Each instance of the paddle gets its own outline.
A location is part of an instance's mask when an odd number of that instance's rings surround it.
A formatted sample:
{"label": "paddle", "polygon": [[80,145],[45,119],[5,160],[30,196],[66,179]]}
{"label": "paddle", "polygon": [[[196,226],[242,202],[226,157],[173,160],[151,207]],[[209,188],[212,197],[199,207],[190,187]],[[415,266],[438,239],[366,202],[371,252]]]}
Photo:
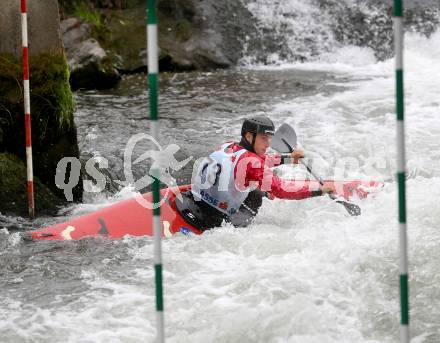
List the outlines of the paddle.
{"label": "paddle", "polygon": [[[294,129],[288,123],[284,123],[277,129],[272,139],[271,143],[271,147],[275,150],[281,153],[291,153],[295,150],[297,143],[297,137]],[[345,208],[351,216],[357,216],[361,214],[361,210],[359,206],[351,202],[339,199],[333,194],[329,193],[328,195],[331,199],[344,206]],[[323,180],[319,176],[314,173],[309,165],[308,165],[301,160],[300,161],[306,168],[309,173],[323,186],[324,184]]]}

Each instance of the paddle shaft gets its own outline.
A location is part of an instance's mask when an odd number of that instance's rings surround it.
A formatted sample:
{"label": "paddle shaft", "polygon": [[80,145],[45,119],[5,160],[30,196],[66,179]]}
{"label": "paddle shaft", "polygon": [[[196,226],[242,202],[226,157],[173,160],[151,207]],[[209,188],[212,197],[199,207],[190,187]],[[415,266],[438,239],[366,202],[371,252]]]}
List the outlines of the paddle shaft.
{"label": "paddle shaft", "polygon": [[[314,178],[319,182],[321,186],[324,186],[324,182],[323,182],[322,178],[321,178],[317,175],[316,175],[308,164],[301,160],[300,161],[301,163]],[[327,193],[329,197],[333,200],[337,199],[336,198],[333,194],[329,193]]]}
{"label": "paddle shaft", "polygon": [[[309,165],[302,160],[300,159],[299,161],[316,180],[323,186],[324,184],[323,180],[319,176],[315,174]],[[281,140],[284,142],[289,149],[291,153],[294,151],[294,147],[291,146],[286,140],[287,139],[282,138]],[[333,198],[335,198],[334,195]],[[330,194],[329,195],[330,197]]]}
{"label": "paddle shaft", "polygon": [[[275,134],[275,136],[279,135],[278,138],[279,139],[278,143],[272,146],[282,152],[289,152],[290,154],[294,151],[297,144],[296,138],[296,134],[293,128],[287,124],[283,124]],[[336,196],[330,193],[327,193],[330,199],[334,200],[344,206],[351,216],[357,216],[361,214],[361,210],[359,206],[350,202],[338,199]],[[314,173],[309,165],[300,160],[300,161],[306,168],[309,173],[319,182],[321,186],[324,186],[324,182],[319,176]]]}

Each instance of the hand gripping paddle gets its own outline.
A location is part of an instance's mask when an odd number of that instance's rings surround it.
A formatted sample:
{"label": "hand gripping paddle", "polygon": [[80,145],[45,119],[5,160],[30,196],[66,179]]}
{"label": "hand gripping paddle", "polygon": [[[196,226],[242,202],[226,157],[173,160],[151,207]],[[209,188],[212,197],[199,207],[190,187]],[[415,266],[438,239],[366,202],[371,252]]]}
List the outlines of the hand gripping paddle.
{"label": "hand gripping paddle", "polygon": [[[271,147],[275,150],[281,153],[292,153],[295,149],[297,145],[297,137],[295,131],[291,125],[284,123],[277,129],[272,139],[271,143]],[[357,216],[361,214],[361,210],[360,207],[353,203],[348,201],[338,199],[335,195],[329,193],[328,195],[331,199],[344,206],[345,208],[351,216]],[[309,173],[323,186],[324,184],[323,180],[319,176],[314,173],[309,165],[308,165],[301,160],[300,161],[306,168]]]}

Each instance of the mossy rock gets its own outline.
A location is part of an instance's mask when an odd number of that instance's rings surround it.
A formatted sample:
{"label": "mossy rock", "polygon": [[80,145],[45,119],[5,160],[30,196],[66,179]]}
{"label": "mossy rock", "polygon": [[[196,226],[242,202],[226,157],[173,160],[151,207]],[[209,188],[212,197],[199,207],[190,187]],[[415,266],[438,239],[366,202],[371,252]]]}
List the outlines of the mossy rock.
{"label": "mossy rock", "polygon": [[[0,153],[0,190],[0,212],[6,214],[19,214],[24,216],[28,215],[27,180],[26,171],[26,165],[16,156],[10,153]],[[34,190],[35,208],[37,214],[55,214],[58,206],[63,202],[53,194],[38,178],[34,178]]]}
{"label": "mossy rock", "polygon": [[110,56],[114,56],[115,64],[120,71],[133,72],[146,65],[146,56],[144,53],[146,42],[145,17],[145,8],[141,5],[140,7],[123,10],[106,12],[106,27],[110,33],[105,40],[99,40],[100,44],[107,52],[111,51]]}
{"label": "mossy rock", "polygon": [[97,62],[90,63],[85,66],[73,71],[70,77],[70,83],[73,90],[82,89],[106,89],[111,88],[117,85],[121,78],[119,72],[114,68],[113,63],[109,60],[105,60],[101,63],[95,63]]}
{"label": "mossy rock", "polygon": [[[31,110],[32,144],[35,176],[55,193],[61,197],[64,193],[55,186],[54,179],[58,161],[64,157],[79,157],[79,151],[73,115],[74,107],[72,94],[69,83],[69,73],[64,54],[59,52],[47,52],[36,55],[31,55],[29,59],[30,65],[30,96]],[[25,162],[25,142],[22,77],[22,63],[11,55],[2,54],[0,58],[0,152],[10,152]],[[82,183],[74,191],[74,200],[80,200],[82,196]]]}
{"label": "mossy rock", "polygon": [[[74,107],[72,94],[68,83],[69,77],[69,73],[65,59],[62,54],[51,54],[45,53],[30,58],[30,68],[31,110],[33,125],[33,137],[37,141],[51,139],[51,135],[49,122],[55,125],[56,131],[68,131],[74,126],[73,119],[73,113]],[[17,126],[16,124],[23,116],[23,108],[22,71],[21,62],[9,55],[2,55],[0,58],[0,118],[7,124],[6,129],[12,133],[12,129]],[[5,142],[5,144],[16,144],[17,140],[15,136],[12,142]],[[23,130],[19,130],[14,132],[16,133]]]}
{"label": "mossy rock", "polygon": [[183,41],[186,41],[191,37],[192,33],[193,30],[192,25],[188,20],[184,19],[177,22],[176,27],[176,34],[179,39]]}
{"label": "mossy rock", "polygon": [[160,50],[159,59],[159,69],[162,71],[180,72],[183,71],[191,71],[195,69],[191,63],[192,62],[181,59],[177,62],[176,58],[175,57],[169,50],[164,48]]}

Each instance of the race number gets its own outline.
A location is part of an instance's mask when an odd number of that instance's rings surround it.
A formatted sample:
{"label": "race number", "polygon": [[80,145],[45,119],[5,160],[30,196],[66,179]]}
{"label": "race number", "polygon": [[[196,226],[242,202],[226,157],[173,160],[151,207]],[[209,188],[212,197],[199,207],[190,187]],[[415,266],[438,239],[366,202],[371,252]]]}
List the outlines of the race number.
{"label": "race number", "polygon": [[201,175],[201,180],[204,185],[206,181],[207,182],[215,187],[218,183],[219,178],[222,168],[221,164],[215,162],[212,158],[208,157],[205,159],[207,160],[203,165]]}

